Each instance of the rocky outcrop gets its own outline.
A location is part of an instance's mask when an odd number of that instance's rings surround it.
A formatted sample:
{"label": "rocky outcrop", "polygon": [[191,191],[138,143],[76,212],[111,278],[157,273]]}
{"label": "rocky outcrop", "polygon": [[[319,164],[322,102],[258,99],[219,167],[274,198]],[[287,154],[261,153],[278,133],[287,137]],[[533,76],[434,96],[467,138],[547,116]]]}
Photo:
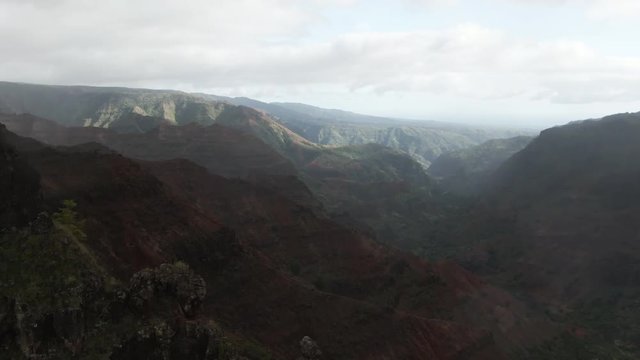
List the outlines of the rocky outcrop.
{"label": "rocky outcrop", "polygon": [[[206,287],[203,279],[191,271],[186,264],[162,264],[158,268],[141,270],[132,277],[128,287],[113,291],[108,290],[102,282],[84,284],[78,306],[63,306],[51,307],[44,311],[37,311],[33,304],[22,299],[20,293],[12,298],[6,296],[0,297],[0,349],[12,358],[38,359],[43,360],[84,358],[94,356],[106,356],[113,360],[154,359],[229,359],[234,353],[233,347],[224,342],[223,332],[212,322],[192,319],[206,294]],[[185,316],[166,310],[177,304]],[[62,274],[50,274],[57,277]]]}
{"label": "rocky outcrop", "polygon": [[188,318],[192,318],[206,296],[206,285],[203,278],[193,273],[189,267],[183,263],[179,262],[174,264],[163,264],[154,269],[145,269],[135,274],[130,281],[129,294],[130,303],[137,309],[143,309],[159,297],[165,296],[176,299],[183,314]]}
{"label": "rocky outcrop", "polygon": [[300,342],[300,349],[302,356],[297,359],[300,360],[317,360],[321,359],[322,353],[319,347],[315,341],[309,337],[305,335]]}

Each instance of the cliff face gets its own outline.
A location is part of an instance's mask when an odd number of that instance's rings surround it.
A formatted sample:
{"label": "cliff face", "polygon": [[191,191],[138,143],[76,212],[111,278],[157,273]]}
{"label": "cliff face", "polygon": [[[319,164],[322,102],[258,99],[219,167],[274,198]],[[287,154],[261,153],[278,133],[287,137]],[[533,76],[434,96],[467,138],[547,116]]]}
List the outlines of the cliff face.
{"label": "cliff face", "polygon": [[228,105],[220,102],[207,101],[201,98],[177,91],[164,91],[112,88],[49,86],[0,82],[0,96],[2,107],[0,111],[7,113],[28,113],[48,118],[69,126],[87,126],[107,128],[112,127],[123,131],[142,132],[147,131],[163,123],[180,124],[195,122],[205,125],[212,124]]}

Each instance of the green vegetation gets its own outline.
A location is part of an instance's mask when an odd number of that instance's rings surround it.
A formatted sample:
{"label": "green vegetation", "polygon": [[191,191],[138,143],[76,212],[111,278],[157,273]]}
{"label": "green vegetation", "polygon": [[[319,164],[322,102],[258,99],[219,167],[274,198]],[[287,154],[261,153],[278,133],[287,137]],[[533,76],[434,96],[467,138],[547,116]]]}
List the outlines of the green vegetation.
{"label": "green vegetation", "polygon": [[64,200],[61,207],[58,212],[55,213],[51,216],[56,229],[63,232],[72,239],[81,240],[86,240],[86,235],[83,230],[84,226],[84,221],[79,218],[75,210],[77,206],[76,202],[72,200]]}
{"label": "green vegetation", "polygon": [[[36,232],[29,228],[2,234],[0,242],[0,278],[4,279],[4,286],[1,290],[4,296],[18,298],[31,309],[32,313],[42,313],[63,307],[76,308],[82,306],[82,295],[88,285],[96,287],[95,291],[104,286],[106,277],[104,271],[83,244],[87,236],[83,231],[83,223],[74,210],[76,204],[68,199],[59,211],[51,215],[52,221],[46,230],[47,225],[39,224],[43,228]],[[49,217],[45,212],[39,215],[38,221],[47,224]]]}
{"label": "green vegetation", "polygon": [[134,276],[128,286],[112,278],[101,266],[87,245],[87,235],[84,229],[84,221],[77,211],[77,203],[72,200],[64,200],[59,210],[52,214],[41,213],[29,226],[22,229],[6,231],[0,235],[0,311],[3,315],[3,326],[0,330],[0,347],[11,359],[24,359],[53,353],[60,358],[93,360],[128,359],[141,354],[155,358],[165,358],[170,354],[193,354],[194,349],[180,345],[195,341],[207,345],[207,351],[222,360],[233,359],[243,356],[252,360],[272,360],[270,353],[255,342],[240,339],[231,341],[225,337],[223,332],[215,323],[188,319],[180,326],[171,317],[178,304],[185,314],[193,313],[204,296],[204,280],[193,273],[186,263],[179,262],[141,271]]}

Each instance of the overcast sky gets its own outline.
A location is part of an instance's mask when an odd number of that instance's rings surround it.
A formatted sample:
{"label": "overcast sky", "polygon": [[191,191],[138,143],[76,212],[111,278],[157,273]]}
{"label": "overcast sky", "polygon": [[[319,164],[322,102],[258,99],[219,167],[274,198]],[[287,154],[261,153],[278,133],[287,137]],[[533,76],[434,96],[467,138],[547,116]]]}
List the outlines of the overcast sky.
{"label": "overcast sky", "polygon": [[620,112],[640,111],[640,0],[135,0],[0,0],[0,80],[56,84],[114,85],[176,89],[232,96],[246,96],[268,101],[291,101],[386,116],[519,126],[544,126]]}

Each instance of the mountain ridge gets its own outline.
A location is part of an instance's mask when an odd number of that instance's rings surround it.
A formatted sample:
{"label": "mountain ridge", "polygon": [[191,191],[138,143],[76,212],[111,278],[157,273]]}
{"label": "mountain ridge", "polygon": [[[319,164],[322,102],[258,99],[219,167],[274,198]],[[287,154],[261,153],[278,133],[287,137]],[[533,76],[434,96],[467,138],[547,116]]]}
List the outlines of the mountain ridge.
{"label": "mountain ridge", "polygon": [[514,135],[513,130],[484,130],[462,125],[437,122],[422,122],[390,119],[335,110],[322,109],[308,105],[303,105],[311,114],[300,111],[300,104],[269,104],[246,98],[233,98],[197,93],[192,94],[178,91],[119,88],[82,87],[26,84],[0,82],[0,112],[11,113],[28,113],[55,120],[65,125],[111,127],[120,132],[145,132],[162,123],[183,124],[187,122],[199,122],[205,125],[213,124],[229,109],[227,105],[232,104],[255,108],[275,116],[286,127],[311,143],[333,146],[359,145],[370,142],[382,144],[409,154],[426,168],[443,152],[467,147],[492,138]]}

